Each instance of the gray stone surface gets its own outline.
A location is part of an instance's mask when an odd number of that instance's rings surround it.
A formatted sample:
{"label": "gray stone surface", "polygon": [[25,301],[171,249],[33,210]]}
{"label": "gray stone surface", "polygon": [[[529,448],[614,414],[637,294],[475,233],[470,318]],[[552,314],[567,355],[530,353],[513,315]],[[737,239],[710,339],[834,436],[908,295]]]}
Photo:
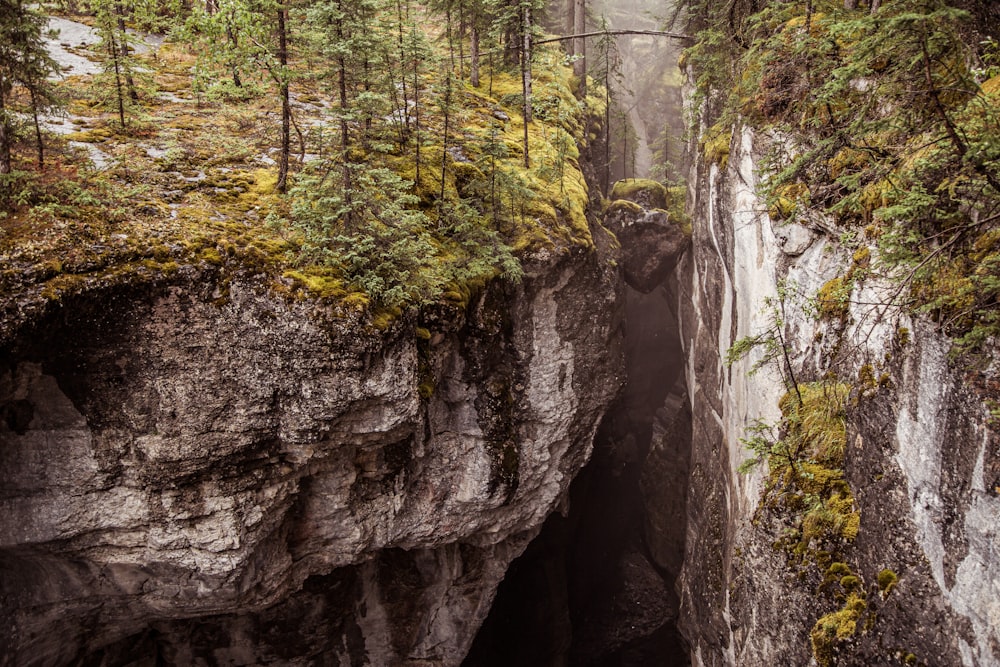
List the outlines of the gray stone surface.
{"label": "gray stone surface", "polygon": [[667,211],[657,209],[647,210],[637,203],[629,206],[629,202],[613,202],[605,219],[605,224],[616,236],[621,244],[623,272],[626,284],[643,293],[648,293],[660,286],[671,276],[680,258],[691,242],[677,223],[668,219]]}
{"label": "gray stone surface", "polygon": [[[688,276],[681,318],[687,358],[693,437],[687,510],[688,532],[680,584],[682,630],[691,645],[693,665],[814,665],[809,635],[815,621],[841,604],[822,590],[819,570],[793,562],[773,545],[781,530],[777,514],[759,506],[763,471],[743,476],[736,469],[747,453],[740,439],[753,419],[776,422],[783,385],[774,368],[749,374],[755,355],[727,367],[723,362],[726,350],[739,338],[763,331],[781,279],[794,286],[784,328],[799,381],[812,381],[833,369],[854,386],[847,414],[846,474],[862,519],[857,540],[837,546],[865,587],[867,611],[854,636],[838,645],[836,665],[903,665],[908,658],[927,665],[995,666],[1000,658],[1000,510],[996,482],[1000,475],[1000,439],[986,409],[986,398],[996,398],[996,367],[973,371],[948,361],[949,340],[928,321],[911,321],[903,311],[882,307],[896,286],[873,275],[855,284],[849,311],[844,321],[817,321],[802,305],[829,279],[847,272],[853,249],[841,248],[837,236],[813,225],[816,241],[794,244],[770,223],[755,193],[758,162],[768,140],[745,130],[736,138],[726,171],[699,161],[690,177],[694,218],[693,247],[681,266]],[[899,583],[888,596],[881,594],[876,579],[884,567],[898,574]],[[856,379],[862,363],[870,363],[879,382],[869,387]]]}
{"label": "gray stone surface", "polygon": [[[414,334],[415,321],[405,318],[383,332],[363,329],[355,319],[330,318],[316,303],[285,300],[252,278],[232,279],[223,292],[216,276],[185,268],[171,284],[106,284],[28,314],[0,340],[0,591],[0,652],[10,664],[60,665],[86,658],[97,664],[129,664],[144,657],[174,664],[459,664],[507,567],[565,495],[569,482],[587,459],[597,424],[621,383],[616,281],[606,258],[582,252],[533,259],[520,286],[492,285],[461,315],[425,316],[430,342]],[[435,389],[423,400],[417,388],[431,380]]]}

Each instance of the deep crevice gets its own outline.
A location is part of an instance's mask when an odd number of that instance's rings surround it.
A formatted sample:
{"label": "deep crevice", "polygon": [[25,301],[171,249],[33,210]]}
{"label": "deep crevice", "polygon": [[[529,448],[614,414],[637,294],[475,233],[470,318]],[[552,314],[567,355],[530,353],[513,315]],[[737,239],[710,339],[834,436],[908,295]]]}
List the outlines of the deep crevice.
{"label": "deep crevice", "polygon": [[626,298],[626,388],[600,426],[592,458],[571,485],[568,515],[553,514],[522,556],[513,562],[500,586],[493,606],[464,663],[465,667],[535,666],[624,667],[655,664],[670,667],[690,665],[686,646],[675,625],[679,605],[674,586],[683,558],[685,529],[685,498],[690,447],[690,415],[684,389],[684,359],[677,333],[676,296],[671,288],[661,287],[646,296],[629,288]]}

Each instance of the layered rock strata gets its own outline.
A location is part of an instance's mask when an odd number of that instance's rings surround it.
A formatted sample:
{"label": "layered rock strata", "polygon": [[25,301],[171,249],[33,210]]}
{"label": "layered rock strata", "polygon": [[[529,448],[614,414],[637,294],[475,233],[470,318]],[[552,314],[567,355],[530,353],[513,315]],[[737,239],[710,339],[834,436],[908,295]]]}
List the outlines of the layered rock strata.
{"label": "layered rock strata", "polygon": [[597,424],[622,383],[617,276],[606,252],[578,251],[536,255],[519,285],[492,284],[465,308],[400,318],[383,331],[367,327],[355,316],[336,316],[321,303],[280,296],[259,276],[220,277],[216,269],[183,266],[173,277],[85,288],[24,316],[0,339],[0,593],[0,651],[4,664],[294,664],[451,665],[460,663],[506,569],[563,499],[571,479],[588,458]]}

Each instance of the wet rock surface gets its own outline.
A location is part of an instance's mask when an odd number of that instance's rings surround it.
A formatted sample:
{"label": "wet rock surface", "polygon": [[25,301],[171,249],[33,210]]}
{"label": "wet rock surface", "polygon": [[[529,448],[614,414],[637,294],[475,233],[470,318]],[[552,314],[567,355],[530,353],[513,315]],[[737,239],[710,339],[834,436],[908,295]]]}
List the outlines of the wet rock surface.
{"label": "wet rock surface", "polygon": [[690,246],[690,240],[679,224],[671,220],[665,210],[654,208],[650,199],[656,199],[644,191],[640,191],[632,196],[633,200],[615,200],[609,206],[605,216],[605,224],[615,234],[622,246],[622,262],[625,281],[631,287],[643,293],[648,293],[664,283],[674,270],[682,254]]}

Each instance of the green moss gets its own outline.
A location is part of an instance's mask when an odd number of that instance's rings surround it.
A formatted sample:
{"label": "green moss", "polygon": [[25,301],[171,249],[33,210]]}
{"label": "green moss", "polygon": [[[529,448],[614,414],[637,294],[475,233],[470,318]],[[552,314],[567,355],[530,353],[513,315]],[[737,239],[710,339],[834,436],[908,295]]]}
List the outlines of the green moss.
{"label": "green moss", "polygon": [[347,291],[341,279],[329,271],[305,272],[293,270],[283,272],[283,277],[292,280],[296,286],[307,291],[312,295],[322,299],[339,298],[347,296]]}
{"label": "green moss", "polygon": [[858,383],[860,388],[864,391],[871,390],[877,387],[874,371],[874,367],[869,363],[865,363],[859,368],[858,375]]}
{"label": "green moss", "polygon": [[848,147],[840,150],[831,158],[827,161],[830,177],[836,179],[843,175],[857,170],[867,165],[869,160],[866,152]]}
{"label": "green moss", "polygon": [[887,597],[896,586],[898,582],[898,576],[892,569],[882,569],[877,576],[877,581],[879,589],[883,597]]}
{"label": "green moss", "polygon": [[687,214],[686,207],[687,187],[681,184],[668,187],[668,195],[669,205],[667,210],[669,219],[679,224],[683,233],[690,238],[693,232],[692,222],[690,218]]}
{"label": "green moss", "polygon": [[66,140],[84,143],[101,143],[106,141],[114,136],[114,132],[106,127],[101,127],[69,133],[65,135]]}
{"label": "green moss", "polygon": [[846,428],[844,422],[844,407],[851,388],[848,384],[831,382],[800,383],[798,392],[789,392],[779,401],[779,405],[791,429],[791,436],[800,439],[797,448],[803,455],[821,464],[828,464],[836,468],[842,460],[846,438]]}
{"label": "green moss", "polygon": [[832,562],[826,572],[827,576],[840,577],[852,574],[852,570],[846,563],[840,562]]}
{"label": "green moss", "polygon": [[809,188],[802,182],[793,182],[778,187],[772,192],[768,202],[768,214],[774,220],[787,220],[793,217],[800,205],[807,206],[809,199]]}
{"label": "green moss", "polygon": [[222,258],[218,251],[215,247],[206,247],[201,250],[199,254],[199,258],[206,263],[214,265],[222,265]]}
{"label": "green moss", "polygon": [[402,310],[396,306],[392,308],[383,308],[378,310],[372,314],[371,322],[371,326],[377,330],[382,331],[386,330],[395,323],[402,314]]}
{"label": "green moss", "polygon": [[49,301],[57,301],[67,294],[77,292],[89,282],[89,277],[85,275],[67,274],[63,274],[57,276],[46,282],[45,286],[41,293],[42,298]]}
{"label": "green moss", "polygon": [[862,246],[853,253],[852,259],[855,266],[861,268],[865,268],[869,266],[871,258],[871,252],[870,248],[866,246]]}
{"label": "green moss", "polygon": [[618,199],[613,201],[607,206],[606,213],[608,215],[613,215],[617,213],[624,213],[634,215],[638,215],[642,214],[643,210],[642,206],[626,199]]}
{"label": "green moss", "polygon": [[898,327],[896,331],[896,337],[895,335],[896,344],[902,347],[907,346],[910,341],[910,330],[906,327]]}
{"label": "green moss", "polygon": [[817,310],[821,319],[830,320],[843,320],[847,316],[849,309],[849,300],[852,289],[851,282],[843,277],[837,277],[828,281],[822,286],[817,295]]}
{"label": "green moss", "polygon": [[836,611],[826,614],[817,621],[810,633],[810,637],[813,653],[819,667],[832,667],[835,663],[837,644],[849,639],[854,636],[857,630],[857,624],[867,605],[862,593],[853,592],[848,595],[843,607]]}
{"label": "green moss", "polygon": [[702,138],[700,144],[703,154],[707,160],[718,165],[722,171],[726,169],[730,152],[730,148],[732,141],[732,126],[725,123],[720,123],[711,127]]}

